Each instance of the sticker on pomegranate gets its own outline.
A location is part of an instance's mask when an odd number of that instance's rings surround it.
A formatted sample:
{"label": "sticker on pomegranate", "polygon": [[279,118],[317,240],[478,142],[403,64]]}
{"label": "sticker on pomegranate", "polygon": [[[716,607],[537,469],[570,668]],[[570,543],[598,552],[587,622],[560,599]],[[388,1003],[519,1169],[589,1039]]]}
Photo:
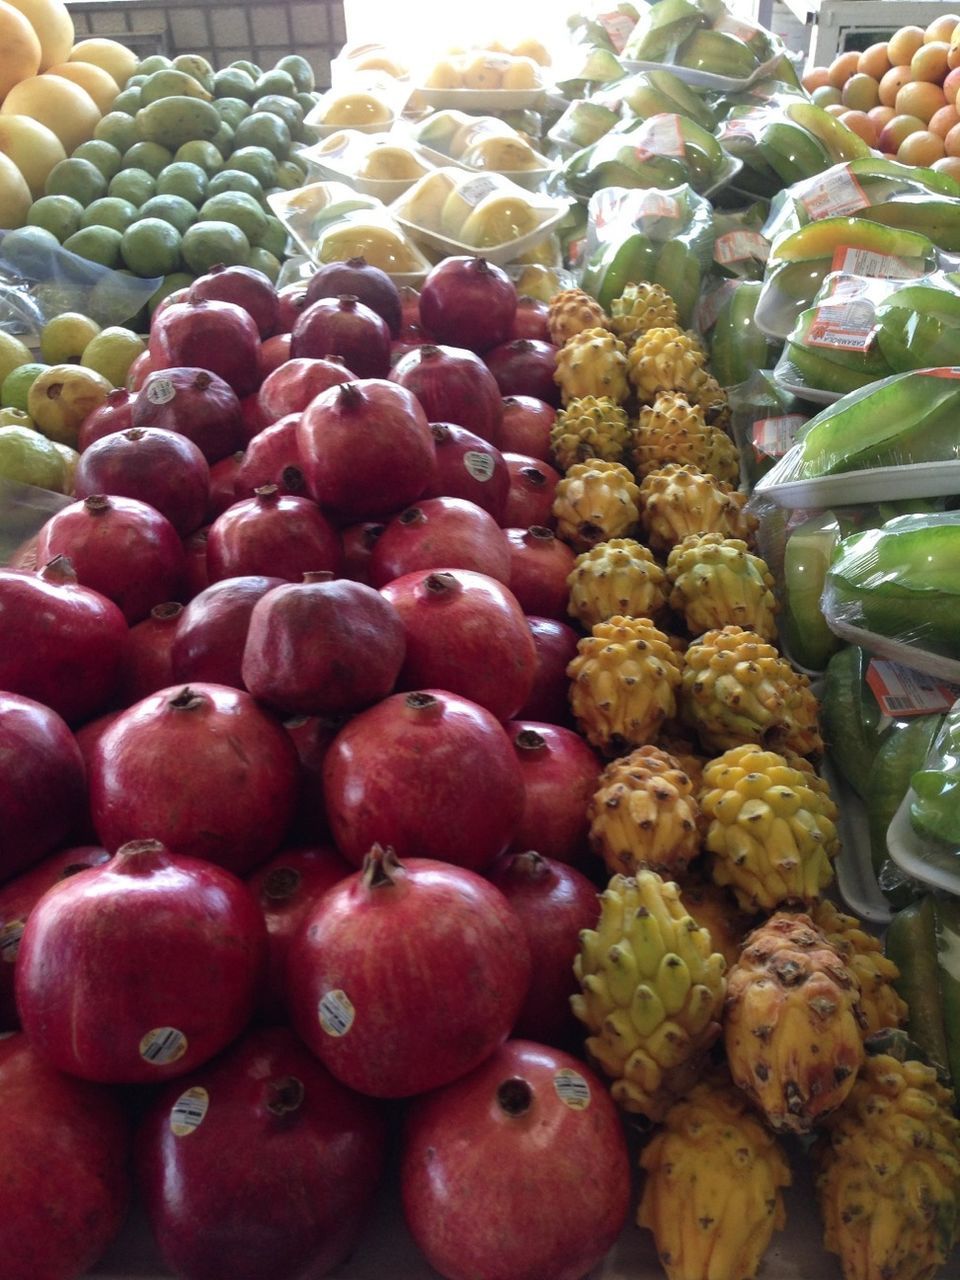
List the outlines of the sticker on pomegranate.
{"label": "sticker on pomegranate", "polygon": [[26,923],[25,919],[17,919],[0,926],[0,961],[12,964],[16,961],[20,942]]}
{"label": "sticker on pomegranate", "polygon": [[886,717],[910,718],[914,716],[947,712],[960,695],[960,687],[891,661],[872,659],[868,665],[866,680]]}
{"label": "sticker on pomegranate", "polygon": [[753,260],[765,262],[769,256],[770,245],[763,235],[756,231],[747,229],[742,229],[723,234],[716,239],[714,247],[714,261],[723,266],[742,261]]}
{"label": "sticker on pomegranate", "polygon": [[153,382],[146,390],[146,397],[152,404],[161,405],[168,403],[175,398],[176,390],[174,383],[168,379],[161,378]]}
{"label": "sticker on pomegranate", "polygon": [[180,1095],[172,1109],[170,1119],[170,1129],[176,1137],[186,1137],[193,1133],[205,1119],[209,1105],[209,1093],[202,1087],[192,1087]]}
{"label": "sticker on pomegranate", "polygon": [[332,1037],[338,1038],[347,1034],[352,1027],[355,1016],[354,1006],[344,991],[340,989],[335,989],[324,994],[318,1004],[318,1018],[321,1026],[325,1033]]}
{"label": "sticker on pomegranate", "polygon": [[635,135],[639,140],[634,153],[642,160],[654,157],[685,157],[685,149],[680,116],[676,114],[660,114],[649,118]]}
{"label": "sticker on pomegranate", "polygon": [[586,1110],[590,1106],[591,1100],[590,1086],[585,1078],[576,1070],[564,1068],[556,1072],[554,1076],[554,1087],[557,1095],[563,1103],[571,1109],[578,1111]]}
{"label": "sticker on pomegranate", "polygon": [[803,415],[796,414],[755,420],[752,429],[752,441],[755,453],[758,459],[783,457],[793,445],[801,428],[807,420]]}
{"label": "sticker on pomegranate", "polygon": [[835,272],[840,271],[854,275],[885,279],[906,279],[917,278],[924,274],[923,263],[918,259],[911,261],[894,256],[851,246],[838,246],[834,252],[831,269]]}
{"label": "sticker on pomegranate", "polygon": [[628,15],[615,11],[599,15],[597,20],[604,29],[616,54],[621,54],[636,24]]}
{"label": "sticker on pomegranate", "polygon": [[178,1029],[170,1027],[155,1028],[144,1035],[140,1042],[139,1048],[140,1056],[151,1065],[162,1066],[178,1061],[186,1053],[188,1045],[187,1037]]}
{"label": "sticker on pomegranate", "polygon": [[811,220],[815,221],[827,217],[851,215],[870,205],[870,201],[856,177],[845,166],[840,169],[830,170],[814,181],[800,200]]}
{"label": "sticker on pomegranate", "polygon": [[471,449],[463,454],[463,463],[470,476],[479,482],[489,481],[493,476],[495,468],[495,462],[492,456]]}

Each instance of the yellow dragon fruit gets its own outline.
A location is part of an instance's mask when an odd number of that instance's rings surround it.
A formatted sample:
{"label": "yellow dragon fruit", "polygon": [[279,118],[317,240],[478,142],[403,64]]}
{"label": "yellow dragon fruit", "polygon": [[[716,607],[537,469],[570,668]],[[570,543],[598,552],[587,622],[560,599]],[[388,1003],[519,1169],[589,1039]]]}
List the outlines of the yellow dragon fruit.
{"label": "yellow dragon fruit", "polygon": [[778,606],[773,591],[774,579],[765,561],[749,552],[746,542],[714,533],[692,534],[672,549],[667,560],[666,573],[671,586],[670,607],[683,615],[691,635],[699,635],[709,630],[733,624],[753,631],[769,642],[775,640],[777,635],[775,616]]}
{"label": "yellow dragon fruit", "polygon": [[836,948],[849,969],[855,974],[860,986],[860,1001],[863,1018],[862,1028],[866,1037],[885,1029],[902,1027],[907,1021],[908,1007],[893,985],[901,975],[897,965],[885,955],[880,939],[864,930],[859,920],[838,910],[830,900],[823,900],[811,909],[811,918]]}
{"label": "yellow dragon fruit", "polygon": [[588,329],[605,329],[608,325],[607,317],[599,303],[586,292],[577,288],[560,291],[550,300],[547,323],[551,344],[561,347],[573,337]]}
{"label": "yellow dragon fruit", "polygon": [[633,435],[628,416],[611,398],[587,396],[570,402],[566,409],[558,412],[550,437],[551,448],[556,465],[562,472],[576,464],[593,459],[621,462],[632,440]]}
{"label": "yellow dragon fruit", "polygon": [[573,400],[589,396],[610,398],[617,403],[625,401],[629,395],[626,348],[620,340],[604,328],[585,329],[567,341],[558,354],[554,380],[560,388],[563,404],[567,405]]}
{"label": "yellow dragon fruit", "polygon": [[757,526],[756,518],[744,511],[746,495],[735,491],[730,485],[705,474],[692,465],[671,463],[645,476],[640,487],[642,524],[649,544],[654,551],[666,553],[690,535],[715,532],[732,539],[748,539]]}
{"label": "yellow dragon fruit", "polygon": [[664,572],[648,549],[632,539],[617,538],[600,543],[577,558],[567,581],[570,589],[569,613],[587,629],[616,615],[632,617],[655,617],[665,607]]}
{"label": "yellow dragon fruit", "polygon": [[690,403],[676,391],[659,393],[653,405],[641,409],[633,441],[632,456],[636,475],[643,477],[670,463],[691,465],[721,481],[736,485],[740,479],[740,464],[739,451],[731,439],[719,428],[706,423],[702,409]]}
{"label": "yellow dragon fruit", "polygon": [[557,535],[580,552],[612,539],[628,536],[636,530],[639,518],[638,503],[640,492],[629,469],[616,462],[593,460],[574,465],[557,485],[553,506]]}
{"label": "yellow dragon fruit", "polygon": [[648,282],[627,284],[621,295],[612,301],[610,327],[625,343],[632,343],[638,335],[654,328],[679,328],[679,318],[676,303],[667,291],[660,285]]}

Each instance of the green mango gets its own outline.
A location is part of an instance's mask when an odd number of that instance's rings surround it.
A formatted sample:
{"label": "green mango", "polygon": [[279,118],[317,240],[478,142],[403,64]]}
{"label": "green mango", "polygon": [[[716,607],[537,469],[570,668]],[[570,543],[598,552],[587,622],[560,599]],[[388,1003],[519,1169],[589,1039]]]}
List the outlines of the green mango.
{"label": "green mango", "polygon": [[949,252],[960,251],[960,198],[937,197],[922,191],[874,204],[860,211],[859,217],[892,229],[922,234],[940,248]]}
{"label": "green mango", "polygon": [[566,79],[558,82],[558,89],[568,97],[583,97],[588,86],[611,84],[622,79],[625,74],[624,68],[612,51],[594,47],[585,57],[574,74]]}
{"label": "green mango", "polygon": [[809,518],[789,534],[784,553],[784,609],[782,620],[786,647],[793,661],[810,670],[822,670],[831,655],[839,649],[842,643],[827,626],[820,609],[820,600],[828,568],[840,538],[840,525],[832,512],[824,512]]}
{"label": "green mango", "polygon": [[835,163],[857,160],[871,156],[871,147],[835,116],[813,103],[796,100],[788,103],[784,109],[788,119],[801,127],[820,141]]}
{"label": "green mango", "polygon": [[598,103],[579,99],[570,104],[550,132],[550,136],[553,141],[575,146],[582,149],[590,146],[608,133],[618,123],[619,117],[617,113]]}
{"label": "green mango", "polygon": [[623,240],[605,245],[586,267],[582,282],[583,288],[593,295],[604,309],[609,313],[614,299],[620,296],[627,284],[650,280],[657,263],[657,249],[649,237],[638,231],[626,236]]}
{"label": "green mango", "polygon": [[696,256],[689,246],[680,240],[669,240],[661,246],[653,272],[648,278],[654,283],[660,284],[673,298],[676,303],[681,323],[685,327],[690,325],[699,298],[701,283],[701,268]]}
{"label": "green mango", "polygon": [[222,120],[216,109],[209,103],[195,97],[176,96],[159,99],[138,111],[134,120],[140,140],[156,142],[174,151],[186,142],[197,140],[209,141],[218,134]]}
{"label": "green mango", "polygon": [[821,142],[814,136],[799,126],[788,121],[774,120],[765,127],[758,143],[758,149],[765,160],[784,183],[788,185],[815,175],[830,167],[831,160]]}
{"label": "green mango", "polygon": [[898,161],[874,155],[852,160],[849,171],[856,176],[865,190],[869,190],[875,180],[889,180],[898,192],[907,193],[923,190],[952,197],[960,196],[960,184],[948,174],[931,169],[906,165]]}
{"label": "green mango", "polygon": [[149,76],[141,88],[141,104],[145,107],[163,98],[181,96],[211,101],[213,96],[192,76],[181,70],[171,68],[158,71]]}
{"label": "green mango", "polygon": [[[715,130],[717,121],[715,115],[695,90],[667,69],[651,69],[637,74],[623,86],[633,85],[625,94],[624,102],[639,115],[646,116],[662,111],[680,113],[711,131]],[[645,110],[644,105],[653,106],[657,101],[665,104],[653,110]]]}
{"label": "green mango", "polygon": [[677,54],[678,65],[691,69],[740,80],[746,80],[756,71],[759,64],[757,57],[749,46],[734,36],[724,32],[706,29],[694,30],[681,46]]}

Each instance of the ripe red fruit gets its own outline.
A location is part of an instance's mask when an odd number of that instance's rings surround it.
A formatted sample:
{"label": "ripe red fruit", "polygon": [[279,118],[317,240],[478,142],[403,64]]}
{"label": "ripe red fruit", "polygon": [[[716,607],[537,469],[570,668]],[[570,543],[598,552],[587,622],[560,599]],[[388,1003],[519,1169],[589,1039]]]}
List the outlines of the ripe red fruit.
{"label": "ripe red fruit", "polygon": [[95,829],[106,849],[113,851],[130,840],[156,838],[183,855],[206,859],[241,875],[267,859],[281,845],[293,814],[299,782],[298,756],[287,734],[247,693],[213,684],[199,684],[157,692],[123,712],[95,744],[89,766],[90,803]]}
{"label": "ripe red fruit", "polygon": [[323,297],[309,304],[298,319],[292,331],[290,352],[292,357],[321,359],[331,356],[339,357],[356,378],[386,378],[390,368],[390,330],[381,316],[364,304],[354,295],[345,295],[333,298]]}
{"label": "ripe red fruit", "polygon": [[560,405],[560,391],[554,380],[557,358],[559,349],[551,343],[533,339],[517,339],[503,344],[486,352],[484,359],[499,388],[501,396],[532,396],[554,406]]}
{"label": "ripe red fruit", "polygon": [[300,419],[300,413],[291,413],[260,432],[252,439],[236,472],[235,498],[252,498],[258,488],[274,484],[282,495],[306,496],[306,484],[297,439],[297,430]]}
{"label": "ripe red fruit", "polygon": [[258,357],[260,337],[256,324],[248,312],[230,301],[181,301],[167,307],[152,320],[149,344],[151,362],[157,371],[183,367],[190,361],[199,361],[199,366],[223,378],[241,398],[257,389],[259,377]]}
{"label": "ripe red fruit", "polygon": [[420,857],[399,862],[392,850],[375,846],[364,861],[363,871],[329,890],[307,915],[288,953],[288,1002],[294,1026],[307,1045],[339,1080],[362,1093],[385,1098],[408,1097],[451,1082],[477,1066],[505,1040],[525,996],[531,963],[522,927],[501,893],[481,877],[463,869]]}
{"label": "ripe red fruit", "polygon": [[266,377],[258,393],[258,402],[267,426],[293,413],[301,414],[317,396],[330,388],[352,380],[350,372],[339,359],[300,358],[289,360]]}
{"label": "ripe red fruit", "polygon": [[130,625],[147,616],[154,605],[176,598],[181,589],[184,570],[184,555],[181,541],[171,523],[153,507],[134,499],[97,494],[62,509],[43,526],[38,539],[37,554],[44,563],[58,556],[68,556],[81,584],[103,594],[118,605]]}
{"label": "ripe red fruit", "polygon": [[207,563],[207,544],[209,524],[189,536],[183,543],[185,562],[183,598],[188,601],[209,585],[209,575]]}
{"label": "ripe red fruit", "polygon": [[595,753],[579,735],[566,728],[543,722],[516,720],[505,726],[514,746],[524,782],[524,810],[511,844],[511,849],[521,851],[533,849],[544,856],[567,863],[576,862],[587,850],[587,808],[596,788],[602,766]]}
{"label": "ripe red fruit", "polygon": [[168,682],[207,682],[244,690],[241,667],[250,617],[257,602],[268,592],[284,584],[282,578],[250,575],[224,579],[208,586],[189,602],[179,619],[171,649],[172,679]]}
{"label": "ripe red fruit", "polygon": [[0,1164],[5,1172],[0,1184],[0,1243],[4,1280],[74,1280],[95,1264],[120,1230],[128,1204],[128,1128],[122,1100],[112,1091],[65,1076],[47,1065],[22,1034],[0,1040]]}
{"label": "ripe red fruit", "polygon": [[528,621],[537,651],[538,661],[531,694],[517,718],[567,726],[572,724],[568,695],[569,683],[566,673],[569,664],[577,654],[578,635],[569,625],[558,620],[529,616]]}
{"label": "ripe red fruit", "polygon": [[260,338],[265,339],[275,330],[278,310],[278,301],[276,291],[267,276],[259,270],[239,265],[226,266],[219,264],[196,279],[187,291],[187,297],[190,302],[214,300],[236,304],[249,314],[256,324]]}
{"label": "ripe red fruit", "polygon": [[320,299],[348,295],[356,296],[361,303],[375,312],[386,324],[392,337],[398,336],[402,321],[402,303],[400,293],[394,281],[382,270],[370,264],[362,257],[355,257],[345,261],[321,264],[307,282],[306,289],[307,307]]}
{"label": "ripe red fruit", "polygon": [[423,283],[419,303],[420,322],[436,341],[465,348],[480,353],[508,340],[517,308],[516,289],[504,270],[480,257],[456,256],[445,259],[432,269]]}
{"label": "ripe red fruit", "polygon": [[210,527],[207,543],[207,562],[211,580],[252,575],[276,576],[298,582],[306,571],[338,571],[341,553],[337,532],[312,501],[291,495],[281,495],[276,486],[268,485],[257,489],[253,498],[238,502],[221,514]]}
{"label": "ripe red fruit", "polygon": [[236,393],[223,379],[203,368],[183,367],[149,374],[133,403],[132,425],[136,427],[155,427],[178,432],[194,442],[211,464],[243,447],[245,440],[241,405]]}
{"label": "ripe red fruit", "polygon": [[252,440],[267,424],[261,412],[257,393],[251,393],[240,399],[240,404],[243,436],[245,444]]}
{"label": "ripe red fruit", "polygon": [[[0,692],[0,791],[0,883],[37,862],[67,838],[82,817],[85,794],[84,760],[74,737],[64,720],[53,709],[17,693]],[[3,923],[0,919],[0,964],[5,956]]]}
{"label": "ripe red fruit", "polygon": [[340,531],[343,547],[342,576],[371,586],[370,571],[370,563],[374,546],[386,527],[382,523],[369,521],[345,527]]}
{"label": "ripe red fruit", "polygon": [[262,383],[268,376],[286,363],[290,358],[291,334],[276,334],[261,342],[259,357],[259,374],[262,388]]}
{"label": "ripe red fruit", "polygon": [[526,529],[504,529],[511,554],[511,589],[525,612],[529,614],[566,619],[569,594],[567,580],[573,568],[576,557],[568,545],[556,537],[550,529],[536,525]]}
{"label": "ripe red fruit", "polygon": [[521,1040],[509,1042],[468,1077],[412,1104],[408,1111],[401,1170],[403,1204],[407,1225],[431,1266],[452,1280],[581,1280],[610,1250],[625,1224],[631,1198],[630,1163],[619,1116],[604,1084],[579,1060],[559,1050]]}
{"label": "ripe red fruit", "polygon": [[298,281],[285,286],[278,291],[278,312],[276,326],[276,333],[290,333],[299,316],[307,305],[307,282]]}
{"label": "ripe red fruit", "polygon": [[442,497],[421,500],[391,521],[374,545],[370,563],[370,573],[374,585],[383,586],[396,578],[421,569],[448,568],[469,569],[495,578],[506,586],[509,582],[510,562],[509,548],[502,531],[490,515],[475,504],[463,499]]}
{"label": "ripe red fruit", "polygon": [[171,651],[183,607],[179,602],[170,601],[154,606],[149,615],[130,629],[121,692],[123,704],[128,705],[172,684],[174,680],[171,657]]}
{"label": "ripe red fruit", "polygon": [[517,308],[511,330],[504,340],[531,339],[545,342],[549,341],[549,327],[548,323],[549,311],[548,304],[528,296],[520,296],[517,300]]}
{"label": "ripe red fruit", "polygon": [[133,396],[125,389],[116,388],[109,392],[104,402],[91,411],[84,419],[78,434],[77,448],[82,454],[95,441],[113,433],[129,429],[132,425]]}
{"label": "ripe red fruit", "polygon": [[511,479],[504,517],[504,527],[525,528],[535,525],[552,529],[555,525],[553,506],[556,488],[562,477],[552,466],[533,457],[507,453],[504,456]]}
{"label": "ripe red fruit", "polygon": [[260,701],[286,715],[332,715],[356,711],[387,696],[393,690],[404,659],[406,629],[390,601],[371,587],[341,579],[330,581],[328,575],[306,574],[302,583],[281,586],[268,593],[253,607],[242,663],[244,686]]}
{"label": "ripe red fruit", "polygon": [[436,449],[433,474],[423,497],[457,497],[470,501],[486,510],[498,524],[505,508],[510,479],[506,464],[498,448],[464,428],[444,423],[435,423],[430,426]]}
{"label": "ripe red fruit", "polygon": [[149,348],[139,354],[133,361],[128,370],[124,389],[131,393],[139,391],[149,374],[155,370],[151,360]]}
{"label": "ripe red fruit", "polygon": [[501,394],[493,377],[480,358],[474,353],[465,349],[429,344],[416,347],[397,362],[390,373],[390,379],[404,387],[417,397],[430,422],[452,423],[466,428],[499,447],[502,412]]}
{"label": "ripe red fruit", "polygon": [[167,851],[156,839],[126,843],[109,862],[60,882],[34,907],[22,936],[17,966],[16,995],[23,1026],[37,1052],[59,1070],[101,1083],[154,1083],[191,1070],[222,1050],[244,1027],[251,1015],[265,960],[266,942],[263,918],[246,885],[218,866]]}
{"label": "ripe red fruit", "polygon": [[210,471],[210,488],[205,513],[205,522],[210,523],[237,501],[236,479],[246,454],[238,451],[214,464]]}
{"label": "ripe red fruit", "polygon": [[482,870],[509,846],[523,808],[522,780],[515,753],[500,723],[485,708],[441,690],[394,695],[350,720],[335,738],[324,761],[324,791],[328,820],[338,848],[357,867],[375,842],[393,846],[400,858],[423,856]]}
{"label": "ripe red fruit", "polygon": [[309,843],[329,840],[330,836],[323,794],[323,766],[327,752],[344,722],[344,717],[297,716],[285,719],[282,725],[296,748],[300,766],[300,793],[290,841]]}
{"label": "ripe red fruit", "polygon": [[428,483],[434,466],[435,449],[427,418],[413,395],[383,379],[372,378],[329,389],[313,400],[303,414],[298,429],[298,444],[309,491],[318,503],[345,523],[386,517],[418,498]]}
{"label": "ripe red fruit", "polygon": [[471,700],[505,721],[517,712],[529,696],[536,665],[536,650],[523,612],[512,593],[490,576],[462,570],[420,571],[398,578],[384,587],[381,594],[394,607],[406,638],[406,656],[398,677],[400,689],[441,688]]}
{"label": "ripe red fruit", "polygon": [[504,452],[520,454],[545,462],[551,462],[550,434],[556,418],[556,410],[550,405],[532,396],[510,396],[503,399],[503,417],[501,431],[501,446]]}

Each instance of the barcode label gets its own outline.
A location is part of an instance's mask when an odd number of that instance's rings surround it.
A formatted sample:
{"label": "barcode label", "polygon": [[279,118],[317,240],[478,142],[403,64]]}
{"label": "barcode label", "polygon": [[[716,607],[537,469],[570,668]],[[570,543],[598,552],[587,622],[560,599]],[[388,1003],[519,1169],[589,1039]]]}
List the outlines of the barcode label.
{"label": "barcode label", "polygon": [[659,114],[647,120],[634,136],[639,139],[634,151],[639,159],[648,159],[655,156],[681,157],[685,156],[685,145],[683,137],[680,117],[676,114]]}
{"label": "barcode label", "polygon": [[470,476],[479,482],[488,482],[492,477],[495,470],[495,461],[492,456],[470,449],[463,454],[463,465]]}
{"label": "barcode label", "polygon": [[16,962],[20,942],[26,923],[25,919],[17,919],[0,926],[0,962],[12,964]]}
{"label": "barcode label", "polygon": [[140,1055],[148,1064],[160,1066],[172,1063],[180,1059],[186,1052],[188,1045],[187,1037],[178,1029],[171,1027],[160,1027],[150,1031],[141,1039],[139,1049]]}
{"label": "barcode label", "polygon": [[821,176],[800,200],[811,220],[817,220],[827,217],[848,215],[870,206],[870,201],[857,179],[844,167]]}
{"label": "barcode label", "polygon": [[628,15],[616,11],[599,15],[597,20],[605,31],[613,47],[615,53],[619,54],[623,51],[628,39],[636,24]]}
{"label": "barcode label", "polygon": [[919,261],[911,262],[898,257],[851,246],[838,246],[834,252],[831,269],[854,275],[876,278],[895,279],[904,279],[917,278],[923,274],[923,266]]}
{"label": "barcode label", "polygon": [[795,442],[800,430],[807,420],[803,415],[794,414],[756,420],[753,424],[752,439],[755,455],[759,461],[770,458],[778,459],[786,454]]}
{"label": "barcode label", "polygon": [[193,1133],[205,1119],[209,1105],[209,1095],[206,1089],[199,1087],[193,1087],[182,1093],[172,1108],[170,1119],[170,1129],[176,1137],[186,1137]]}
{"label": "barcode label", "polygon": [[498,184],[492,177],[484,176],[462,183],[457,189],[457,194],[471,207],[477,206],[483,199],[494,191],[498,189]]}
{"label": "barcode label", "polygon": [[585,1110],[590,1106],[591,1098],[590,1088],[586,1079],[578,1072],[572,1069],[561,1069],[554,1074],[554,1088],[561,1101],[571,1109],[579,1111]]}
{"label": "barcode label", "polygon": [[152,404],[161,405],[168,403],[176,397],[176,389],[174,383],[168,379],[162,378],[154,381],[146,390],[146,397]]}
{"label": "barcode label", "polygon": [[856,278],[844,277],[835,281],[830,297],[815,309],[804,345],[866,353],[873,343],[877,329],[874,305],[862,295],[860,282]]}
{"label": "barcode label", "polygon": [[757,231],[743,229],[724,234],[716,239],[714,247],[714,261],[724,266],[735,262],[755,259],[762,262],[766,262],[770,249],[769,242]]}
{"label": "barcode label", "polygon": [[866,680],[886,717],[899,716],[908,718],[914,716],[948,711],[960,695],[960,687],[891,661],[872,659],[868,665]]}
{"label": "barcode label", "polygon": [[348,1033],[353,1023],[355,1015],[354,1007],[345,993],[338,988],[324,994],[318,1004],[318,1019],[324,1032],[334,1038],[340,1038]]}

